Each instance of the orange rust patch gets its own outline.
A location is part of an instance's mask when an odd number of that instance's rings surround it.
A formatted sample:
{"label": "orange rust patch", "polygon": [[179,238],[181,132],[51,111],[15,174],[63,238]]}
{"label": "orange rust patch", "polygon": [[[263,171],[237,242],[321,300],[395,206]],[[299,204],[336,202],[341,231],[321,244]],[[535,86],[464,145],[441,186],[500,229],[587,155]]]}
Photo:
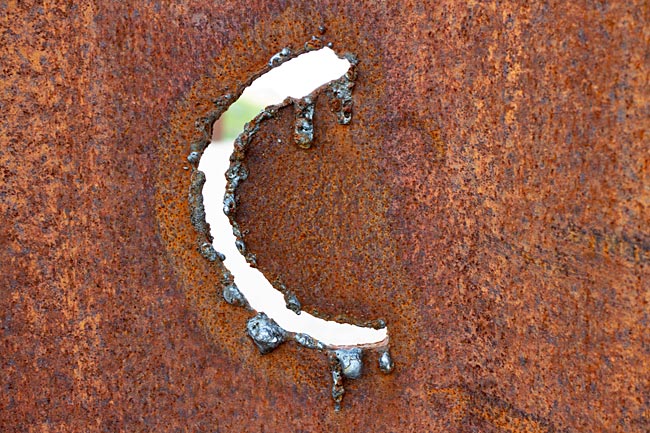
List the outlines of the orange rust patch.
{"label": "orange rust patch", "polygon": [[[135,2],[1,3],[2,75],[0,82],[0,213],[3,217],[0,287],[0,426],[3,431],[34,429],[58,431],[407,431],[648,431],[648,323],[650,180],[647,137],[648,9],[643,1],[613,3],[461,2],[449,0],[423,6],[422,2],[254,2],[242,14],[240,2]],[[247,180],[248,223],[266,272],[293,275],[307,306],[330,316],[344,311],[352,318],[386,317],[391,330],[396,369],[392,376],[367,375],[350,384],[342,413],[332,411],[327,359],[310,351],[285,346],[262,358],[245,338],[246,312],[218,301],[220,267],[201,258],[189,219],[187,155],[193,142],[205,138],[205,117],[215,114],[217,98],[237,94],[283,46],[302,47],[322,24],[335,50],[348,50],[359,57],[352,124],[344,131],[329,123],[329,106],[316,111],[314,151],[299,162],[283,148],[255,161],[256,175]],[[295,195],[273,222],[263,214],[272,208],[249,198],[282,200],[286,190]],[[290,132],[282,118],[263,133],[270,137]],[[288,191],[287,162],[304,183]],[[270,179],[282,186],[271,192],[261,179]]]}

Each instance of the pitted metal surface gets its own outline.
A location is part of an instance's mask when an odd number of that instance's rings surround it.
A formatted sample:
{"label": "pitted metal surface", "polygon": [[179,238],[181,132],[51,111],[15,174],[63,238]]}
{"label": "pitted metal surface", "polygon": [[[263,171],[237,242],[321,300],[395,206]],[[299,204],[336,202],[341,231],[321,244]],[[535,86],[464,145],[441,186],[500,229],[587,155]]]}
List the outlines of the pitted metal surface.
{"label": "pitted metal surface", "polygon": [[[395,2],[253,2],[242,12],[240,2],[87,2],[38,4],[0,3],[2,77],[0,81],[0,213],[3,217],[0,287],[0,431],[381,431],[510,432],[647,431],[650,426],[648,304],[650,281],[649,62],[649,12],[645,2]],[[313,101],[313,136],[307,150],[294,145],[296,110],[288,105],[261,126],[251,143],[237,212],[247,251],[269,281],[280,281],[299,298],[302,310],[357,323],[384,318],[390,329],[394,373],[380,375],[381,352],[365,355],[364,375],[344,384],[339,359],[308,348],[316,344],[303,336],[262,356],[244,332],[251,311],[228,304],[221,293],[233,280],[212,245],[212,234],[201,213],[200,174],[191,170],[210,138],[211,124],[254,78],[297,52],[331,44],[335,52],[355,54],[354,93],[338,92],[340,104],[324,96]],[[331,405],[346,393],[339,413]]]}

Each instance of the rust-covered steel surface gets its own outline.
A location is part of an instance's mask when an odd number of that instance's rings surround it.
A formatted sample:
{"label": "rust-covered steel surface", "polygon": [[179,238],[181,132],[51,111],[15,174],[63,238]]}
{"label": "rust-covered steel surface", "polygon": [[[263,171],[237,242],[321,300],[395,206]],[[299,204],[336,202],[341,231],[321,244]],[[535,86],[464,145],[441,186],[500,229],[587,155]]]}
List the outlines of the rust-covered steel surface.
{"label": "rust-covered steel surface", "polygon": [[[647,2],[396,2],[255,2],[243,8],[238,2],[50,2],[0,2],[0,213],[4,223],[0,235],[0,431],[10,431],[521,432],[650,431],[650,15]],[[190,223],[188,152],[205,138],[226,94],[237,94],[284,47],[300,48],[322,26],[335,51],[359,57],[352,123],[339,126],[321,97],[316,101],[314,144],[306,150],[290,144],[294,112],[289,108],[260,126],[246,158],[250,174],[240,191],[239,221],[248,231],[245,241],[268,278],[280,277],[298,295],[306,310],[362,321],[382,317],[388,322],[396,370],[384,376],[371,364],[362,378],[348,383],[341,413],[333,410],[327,355],[288,344],[262,357],[243,331],[251,312],[226,304],[220,297],[221,262],[209,263],[197,251],[197,233]]]}

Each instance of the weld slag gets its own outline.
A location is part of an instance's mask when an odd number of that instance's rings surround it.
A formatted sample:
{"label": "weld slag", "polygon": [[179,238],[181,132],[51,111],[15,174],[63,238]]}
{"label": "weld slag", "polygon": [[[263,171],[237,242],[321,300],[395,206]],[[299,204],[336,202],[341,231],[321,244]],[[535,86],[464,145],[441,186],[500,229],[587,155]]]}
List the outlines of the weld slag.
{"label": "weld slag", "polygon": [[[344,76],[330,82],[301,99],[287,98],[280,104],[268,107],[246,125],[235,141],[230,167],[226,173],[227,186],[224,201],[224,211],[232,224],[238,250],[247,258],[251,253],[247,250],[242,233],[236,220],[237,202],[237,189],[248,177],[248,170],[245,165],[246,153],[256,133],[265,120],[275,117],[280,110],[292,105],[294,109],[293,139],[296,145],[303,149],[308,149],[313,145],[315,128],[313,122],[316,96],[323,94],[328,100],[330,109],[335,115],[339,124],[346,125],[351,123],[353,103],[352,93],[357,75],[356,67],[358,60],[348,53],[345,58],[352,64]],[[309,349],[328,350],[328,354],[333,383],[332,388],[332,397],[335,403],[335,410],[340,411],[344,392],[344,379],[355,379],[361,376],[363,369],[363,350],[357,347],[341,349],[330,348],[307,334],[303,333],[292,334],[285,331],[263,313],[259,313],[247,322],[247,331],[262,354],[269,353],[287,339],[287,335],[293,335],[293,340],[298,344]],[[302,309],[297,297],[280,282],[273,285],[284,294],[286,307],[299,314]],[[389,354],[387,350],[380,353],[379,367],[385,374],[393,370],[393,364]],[[274,55],[269,63],[271,67],[278,66],[294,54],[289,49]],[[384,320],[371,321],[371,327],[378,329],[386,327]]]}
{"label": "weld slag", "polygon": [[288,291],[284,293],[284,299],[286,308],[292,311],[299,316],[301,314],[302,306],[296,295],[292,291]]}
{"label": "weld slag", "polygon": [[339,349],[334,352],[339,361],[343,375],[347,378],[354,379],[361,377],[363,367],[362,356],[362,352],[361,348],[355,347],[354,348],[344,349]]}
{"label": "weld slag", "polygon": [[[314,140],[313,118],[315,109],[314,99],[321,93],[327,97],[330,111],[334,113],[339,124],[347,125],[351,122],[353,104],[352,93],[357,75],[356,68],[358,61],[354,55],[348,53],[343,56],[351,65],[347,72],[341,77],[328,83],[301,99],[288,98],[280,104],[267,107],[246,125],[235,141],[230,166],[225,174],[227,183],[222,209],[230,221],[238,250],[252,266],[256,267],[256,257],[246,247],[241,229],[235,219],[238,205],[237,189],[248,177],[249,173],[244,163],[248,146],[264,121],[275,117],[279,110],[290,105],[294,105],[294,141],[299,148],[310,149]],[[267,354],[291,337],[297,344],[310,349],[327,351],[332,379],[332,396],[337,412],[341,409],[345,379],[354,379],[361,376],[363,368],[363,352],[360,347],[338,348],[329,346],[304,333],[291,333],[286,331],[262,311],[247,321],[246,332],[263,355]],[[189,198],[192,224],[207,242],[199,241],[199,250],[204,257],[211,262],[224,259],[223,255],[214,249],[205,216],[202,192],[205,176],[197,167],[202,153],[210,140],[192,144],[187,160],[193,165]],[[250,305],[235,283],[231,273],[225,269],[222,277],[223,297],[227,303],[251,309]],[[267,67],[274,68],[304,52],[322,48],[323,42],[319,37],[312,37],[301,50],[294,52],[287,46],[271,57]],[[391,372],[394,366],[387,347],[379,351],[379,369],[385,373]],[[285,301],[287,308],[299,314],[302,308],[295,294],[284,287]],[[234,95],[228,94],[214,101],[219,110],[225,110],[236,99]],[[202,117],[196,125],[204,132],[211,127]],[[385,323],[381,320],[370,322],[370,327],[377,329],[385,327]],[[327,46],[332,47],[331,41]]]}
{"label": "weld slag", "polygon": [[302,310],[302,306],[300,302],[294,292],[290,291],[280,280],[276,280],[272,285],[274,288],[283,294],[285,303],[285,307],[289,310],[293,311],[295,314],[300,315]]}
{"label": "weld slag", "polygon": [[205,241],[199,248],[201,255],[209,261],[214,262],[218,260],[222,262],[227,258],[221,253],[215,250],[212,244]]}
{"label": "weld slag", "polygon": [[200,248],[206,238],[210,242],[212,242],[212,237],[210,233],[209,226],[207,222],[202,190],[206,180],[205,174],[199,170],[193,170],[192,174],[188,199],[190,210],[190,221],[196,232],[200,234],[200,238],[201,240],[198,246]]}
{"label": "weld slag", "polygon": [[222,296],[226,302],[232,305],[243,307],[249,307],[248,302],[235,283],[227,284],[223,289]]}
{"label": "weld slag", "polygon": [[390,354],[389,350],[385,350],[380,352],[379,359],[378,364],[379,362],[379,367],[382,372],[387,374],[392,372],[394,368],[394,363]]}
{"label": "weld slag", "polygon": [[341,403],[345,392],[344,383],[344,377],[342,371],[341,365],[339,360],[335,353],[329,353],[328,357],[329,361],[330,372],[332,377],[332,383],[331,396],[334,401],[335,405],[335,411],[338,412],[341,410]]}
{"label": "weld slag", "polygon": [[187,159],[191,164],[198,164],[198,163],[200,160],[201,156],[200,152],[196,151],[193,151],[188,154]]}
{"label": "weld slag", "polygon": [[318,349],[320,350],[325,348],[325,345],[311,336],[307,334],[303,333],[298,333],[294,335],[294,340],[300,345],[310,349]]}
{"label": "weld slag", "polygon": [[275,67],[279,66],[291,58],[292,50],[285,46],[282,50],[272,56],[269,61],[268,64],[269,67]]}
{"label": "weld slag", "polygon": [[261,312],[247,321],[246,330],[248,334],[258,348],[261,354],[266,354],[271,352],[285,341],[287,336],[286,331],[282,328],[272,319],[268,317],[265,313]]}
{"label": "weld slag", "polygon": [[308,149],[311,147],[314,137],[314,127],[313,123],[314,107],[314,103],[311,97],[307,96],[299,100],[293,99],[292,102],[294,106],[295,113],[294,130],[293,138],[296,145],[304,149]]}
{"label": "weld slag", "polygon": [[330,109],[336,116],[339,124],[346,125],[350,123],[352,118],[353,104],[352,93],[357,77],[357,68],[358,60],[353,54],[347,53],[343,56],[351,65],[347,72],[340,78],[331,82],[327,86],[326,93],[329,99],[329,105]]}

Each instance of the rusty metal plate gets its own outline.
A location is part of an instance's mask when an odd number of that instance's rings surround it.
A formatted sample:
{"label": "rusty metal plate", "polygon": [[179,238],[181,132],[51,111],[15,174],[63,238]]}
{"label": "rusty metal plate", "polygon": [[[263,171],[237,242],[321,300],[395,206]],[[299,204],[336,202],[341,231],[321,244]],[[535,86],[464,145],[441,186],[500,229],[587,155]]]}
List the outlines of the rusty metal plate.
{"label": "rusty metal plate", "polygon": [[[458,432],[647,431],[650,427],[649,326],[650,270],[649,10],[644,2],[503,3],[497,2],[318,2],[256,2],[242,11],[239,3],[184,2],[169,4],[136,1],[125,3],[0,4],[2,78],[0,82],[0,210],[3,217],[0,288],[0,431],[453,431]],[[194,170],[185,157],[208,140],[212,122],[242,90],[283,47],[299,48],[323,27],[327,29],[321,36],[339,53],[351,52],[359,59],[351,124],[339,125],[323,97],[315,102],[313,147],[304,150],[290,143],[295,113],[290,106],[260,125],[245,159],[250,175],[241,188],[237,217],[260,268],[269,278],[279,277],[296,292],[305,308],[326,317],[363,321],[381,317],[388,323],[396,370],[384,376],[371,364],[362,378],[348,382],[342,411],[333,411],[327,354],[287,344],[262,357],[243,330],[251,313],[221,300],[223,266],[206,260],[197,247],[206,235],[192,225],[189,196]]]}

